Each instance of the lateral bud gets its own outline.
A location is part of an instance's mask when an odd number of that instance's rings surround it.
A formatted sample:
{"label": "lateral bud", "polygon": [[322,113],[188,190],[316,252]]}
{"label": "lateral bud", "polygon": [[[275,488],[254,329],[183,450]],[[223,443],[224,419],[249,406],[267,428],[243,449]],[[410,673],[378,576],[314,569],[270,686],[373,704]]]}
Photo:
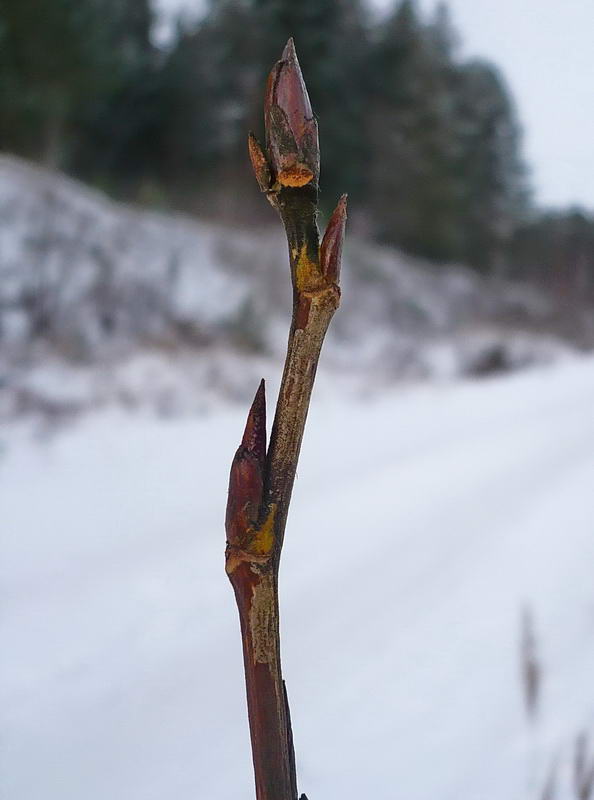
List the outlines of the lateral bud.
{"label": "lateral bud", "polygon": [[347,215],[347,195],[343,194],[330,218],[323,237],[320,249],[320,260],[321,270],[328,282],[338,284],[339,280],[343,245]]}
{"label": "lateral bud", "polygon": [[312,182],[317,184],[319,177],[319,149],[317,123],[313,114],[309,98],[295,50],[292,37],[285,47],[281,59],[273,68],[268,79],[265,98],[264,110],[267,147],[275,179],[283,186],[301,187]]}
{"label": "lateral bud", "polygon": [[251,162],[257,181],[261,191],[265,192],[270,189],[272,182],[272,177],[270,168],[268,161],[258,140],[251,131],[248,137],[248,149]]}
{"label": "lateral bud", "polygon": [[249,412],[241,444],[236,452],[231,466],[225,524],[228,545],[243,548],[246,543],[246,534],[258,517],[262,499],[263,481],[266,458],[266,409],[264,380],[262,379]]}

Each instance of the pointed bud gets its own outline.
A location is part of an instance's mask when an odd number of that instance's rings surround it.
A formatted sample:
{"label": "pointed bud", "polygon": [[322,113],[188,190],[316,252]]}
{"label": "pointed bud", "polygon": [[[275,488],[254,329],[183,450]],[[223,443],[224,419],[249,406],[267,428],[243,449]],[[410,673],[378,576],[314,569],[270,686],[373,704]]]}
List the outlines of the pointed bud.
{"label": "pointed bud", "polygon": [[257,138],[250,132],[248,138],[248,149],[251,162],[255,175],[261,191],[265,192],[270,189],[272,182],[271,171],[267,159]]}
{"label": "pointed bud", "polygon": [[257,519],[262,498],[263,481],[266,458],[266,409],[264,380],[262,380],[251,406],[242,440],[233,460],[230,473],[228,498],[225,524],[228,543],[241,547],[244,543],[245,534]]}
{"label": "pointed bud", "polygon": [[280,60],[271,71],[267,85],[264,108],[267,146],[275,176],[281,185],[298,187],[312,182],[317,183],[319,176],[319,151],[317,127],[295,50],[293,40],[289,39]]}
{"label": "pointed bud", "polygon": [[241,443],[241,447],[251,454],[263,465],[266,454],[266,411],[265,382],[263,378],[260,383],[249,412]]}
{"label": "pointed bud", "polygon": [[320,256],[320,263],[323,274],[329,282],[338,283],[340,275],[341,260],[347,214],[347,195],[345,194],[340,199],[329,221],[321,243]]}

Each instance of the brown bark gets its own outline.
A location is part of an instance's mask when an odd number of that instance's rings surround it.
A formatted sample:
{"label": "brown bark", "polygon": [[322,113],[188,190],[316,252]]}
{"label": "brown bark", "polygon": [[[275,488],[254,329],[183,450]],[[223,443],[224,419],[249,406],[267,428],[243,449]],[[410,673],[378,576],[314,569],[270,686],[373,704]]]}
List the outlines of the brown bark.
{"label": "brown bark", "polygon": [[231,466],[226,524],[227,537],[226,570],[234,589],[240,617],[248,707],[257,800],[298,800],[289,706],[281,671],[278,593],[278,569],[290,499],[318,361],[326,331],[340,300],[338,280],[346,214],[346,198],[342,197],[330,221],[321,247],[316,220],[319,166],[317,128],[291,39],[269,77],[265,99],[266,154],[252,134],[249,139],[249,152],[258,183],[280,215],[286,231],[293,288],[293,311],[284,369],[268,451],[266,447],[264,386],[262,382],[249,413],[244,437]]}

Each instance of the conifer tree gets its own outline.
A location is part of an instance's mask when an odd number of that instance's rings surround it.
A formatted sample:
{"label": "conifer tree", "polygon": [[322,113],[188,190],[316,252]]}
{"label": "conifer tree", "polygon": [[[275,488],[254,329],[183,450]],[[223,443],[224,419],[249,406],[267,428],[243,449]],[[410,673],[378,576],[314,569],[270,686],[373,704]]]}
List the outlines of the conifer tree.
{"label": "conifer tree", "polygon": [[130,91],[130,87],[147,85],[142,74],[154,54],[149,38],[152,19],[149,0],[0,0],[0,28],[1,60],[0,95],[1,145],[54,166],[81,173],[84,177],[95,177],[93,170],[122,166],[109,160],[110,151],[125,148],[129,157],[132,150],[125,134],[126,127],[136,128],[143,112],[137,91]]}
{"label": "conifer tree", "polygon": [[3,118],[11,123],[2,130],[2,146],[19,148],[19,138],[24,136],[24,151],[54,166],[62,166],[67,157],[68,129],[85,97],[99,89],[107,77],[100,72],[107,52],[103,47],[103,31],[96,3],[92,0],[4,0],[0,5],[0,25],[2,32]]}
{"label": "conifer tree", "polygon": [[158,117],[160,113],[158,92],[159,88],[158,55],[151,41],[153,14],[150,0],[95,0],[102,12],[104,47],[109,50],[111,77],[104,91],[94,91],[82,107],[77,119],[80,130],[71,161],[71,170],[87,179],[98,180],[110,176],[109,185],[119,190],[130,181],[152,169],[157,157]]}
{"label": "conifer tree", "polygon": [[480,60],[474,60],[460,67],[456,109],[460,141],[460,154],[457,169],[463,180],[463,194],[461,211],[464,221],[466,243],[461,258],[474,266],[489,271],[500,269],[505,259],[508,246],[515,226],[521,222],[526,212],[528,201],[525,170],[520,155],[520,133],[511,98],[499,73],[492,65]]}
{"label": "conifer tree", "polygon": [[460,237],[456,219],[457,197],[459,193],[458,178],[453,168],[453,157],[457,145],[450,71],[452,67],[448,53],[443,51],[443,42],[438,49],[433,37],[429,35],[412,0],[404,0],[385,23],[375,52],[374,73],[378,79],[374,82],[373,117],[371,133],[373,154],[371,198],[372,210],[379,236],[412,252],[438,259],[455,257]]}
{"label": "conifer tree", "polygon": [[487,270],[500,267],[514,226],[526,207],[525,174],[521,163],[519,130],[510,96],[497,71],[485,62],[460,62],[456,52],[456,37],[446,5],[440,4],[429,24],[423,23],[414,0],[403,0],[383,25],[374,56],[374,86],[371,130],[372,174],[370,205],[378,236],[385,240],[437,261],[450,260],[462,261]]}

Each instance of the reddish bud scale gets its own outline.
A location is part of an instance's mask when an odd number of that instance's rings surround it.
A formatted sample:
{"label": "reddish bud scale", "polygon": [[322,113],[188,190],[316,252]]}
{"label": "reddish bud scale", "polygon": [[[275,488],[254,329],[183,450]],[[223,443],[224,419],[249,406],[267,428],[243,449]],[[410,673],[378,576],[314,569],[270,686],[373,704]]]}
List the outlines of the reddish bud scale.
{"label": "reddish bud scale", "polygon": [[254,134],[250,132],[248,138],[248,148],[250,159],[257,181],[262,192],[267,192],[270,188],[272,183],[272,179],[270,167],[260,144]]}
{"label": "reddish bud scale", "polygon": [[242,440],[242,446],[257,458],[263,469],[266,455],[266,409],[265,386],[264,378],[260,383],[249,412]]}
{"label": "reddish bud scale", "polygon": [[281,185],[297,187],[305,185],[313,181],[317,182],[319,175],[319,151],[317,127],[295,50],[293,40],[289,39],[280,60],[271,71],[267,84],[264,108],[265,125],[268,151],[272,167],[276,178]]}
{"label": "reddish bud scale", "polygon": [[321,244],[320,253],[320,264],[323,274],[329,282],[338,283],[340,275],[340,271],[343,245],[347,215],[347,195],[345,194],[340,199],[329,221]]}
{"label": "reddish bud scale", "polygon": [[266,414],[264,381],[262,381],[251,406],[242,440],[231,465],[227,506],[225,524],[228,543],[241,548],[245,546],[246,532],[257,520],[262,499],[263,480],[266,456]]}

